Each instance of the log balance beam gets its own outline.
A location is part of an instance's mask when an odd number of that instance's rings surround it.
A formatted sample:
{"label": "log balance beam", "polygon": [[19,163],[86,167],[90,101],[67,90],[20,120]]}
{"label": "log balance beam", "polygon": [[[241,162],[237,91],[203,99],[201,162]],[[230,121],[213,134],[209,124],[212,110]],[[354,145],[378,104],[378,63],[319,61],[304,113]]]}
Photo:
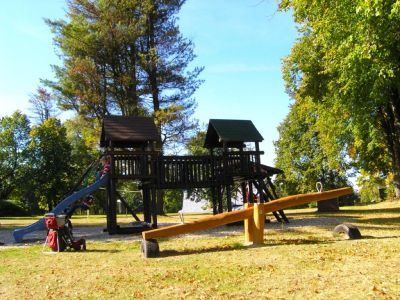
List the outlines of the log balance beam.
{"label": "log balance beam", "polygon": [[251,204],[248,207],[241,210],[229,212],[207,217],[188,223],[175,225],[142,232],[142,236],[144,240],[170,237],[174,236],[213,228],[235,222],[245,220],[245,243],[263,244],[265,214],[271,212],[306,203],[331,199],[351,194],[353,189],[350,187],[346,187],[329,191],[294,195],[280,198],[267,203]]}

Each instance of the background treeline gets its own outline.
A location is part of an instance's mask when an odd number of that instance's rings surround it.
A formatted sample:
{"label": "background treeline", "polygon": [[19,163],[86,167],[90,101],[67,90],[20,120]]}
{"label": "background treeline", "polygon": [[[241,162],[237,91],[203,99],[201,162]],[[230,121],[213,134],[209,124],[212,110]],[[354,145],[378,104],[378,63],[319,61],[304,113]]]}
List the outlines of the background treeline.
{"label": "background treeline", "polygon": [[85,129],[73,126],[71,120],[63,124],[56,118],[48,116],[39,123],[32,125],[27,116],[18,111],[9,116],[3,117],[0,121],[0,205],[2,215],[30,213],[37,213],[50,210],[65,196],[68,191],[78,180],[84,170],[98,154],[98,150],[88,143],[89,139],[85,139]]}

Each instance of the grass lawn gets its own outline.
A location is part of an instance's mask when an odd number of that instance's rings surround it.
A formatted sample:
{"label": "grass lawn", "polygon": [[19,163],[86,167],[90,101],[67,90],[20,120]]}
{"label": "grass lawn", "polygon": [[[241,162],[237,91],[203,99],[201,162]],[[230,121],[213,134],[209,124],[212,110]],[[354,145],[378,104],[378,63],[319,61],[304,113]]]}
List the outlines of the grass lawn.
{"label": "grass lawn", "polygon": [[[89,242],[87,252],[66,252],[53,255],[41,254],[41,245],[13,248],[0,246],[0,299],[171,299],[400,299],[400,203],[396,201],[364,206],[342,208],[341,213],[329,214],[317,214],[314,209],[286,210],[292,225],[266,224],[265,245],[260,247],[244,247],[242,231],[233,231],[225,236],[193,235],[160,240],[161,258],[143,259],[138,241],[107,242]],[[333,225],[323,222],[332,218],[358,226],[364,238],[359,240],[348,240],[332,235]],[[0,220],[3,229],[30,223],[32,219],[4,219]],[[75,224],[83,225],[88,222],[94,225],[104,224],[105,220],[101,217],[80,217],[73,220]],[[177,215],[162,217],[160,222],[177,222]]]}

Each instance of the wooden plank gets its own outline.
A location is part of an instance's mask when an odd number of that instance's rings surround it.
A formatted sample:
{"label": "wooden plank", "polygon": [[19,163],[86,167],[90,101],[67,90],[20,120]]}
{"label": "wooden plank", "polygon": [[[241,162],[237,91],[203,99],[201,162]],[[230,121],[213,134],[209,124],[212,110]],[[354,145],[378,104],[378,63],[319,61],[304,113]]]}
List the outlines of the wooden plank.
{"label": "wooden plank", "polygon": [[184,224],[180,224],[148,231],[142,232],[143,239],[149,239],[167,237],[183,234],[191,232],[203,230],[216,227],[246,219],[253,215],[253,207],[247,209],[219,214],[213,216],[205,217],[201,219],[188,223]]}
{"label": "wooden plank", "polygon": [[283,209],[294,206],[316,201],[326,200],[336,198],[338,197],[352,194],[353,191],[351,187],[342,188],[329,191],[295,195],[284,197],[278,199],[264,204],[264,210],[266,213]]}
{"label": "wooden plank", "polygon": [[[143,232],[142,237],[146,239],[164,238],[187,233],[209,229],[246,219],[252,217],[253,213],[253,206],[245,209],[237,211],[228,212],[207,217],[189,223],[176,225]],[[267,203],[262,204],[264,213],[266,213],[310,202],[330,199],[351,194],[353,189],[349,187],[323,192],[296,195],[284,197]]]}

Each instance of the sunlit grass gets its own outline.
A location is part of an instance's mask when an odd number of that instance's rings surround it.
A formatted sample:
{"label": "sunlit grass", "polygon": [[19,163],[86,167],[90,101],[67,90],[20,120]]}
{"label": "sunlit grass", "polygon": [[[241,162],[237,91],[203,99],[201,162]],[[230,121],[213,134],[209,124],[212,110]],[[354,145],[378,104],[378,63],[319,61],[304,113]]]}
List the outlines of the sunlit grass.
{"label": "sunlit grass", "polygon": [[[29,225],[33,223],[44,216],[35,216],[33,217],[0,217],[0,230],[8,230]],[[81,215],[73,215],[72,220],[74,226],[106,226],[106,215],[87,215],[83,214]],[[180,219],[178,213],[168,214],[157,217],[159,223],[179,223]],[[127,214],[120,214],[117,219],[119,224],[127,224],[131,223],[135,221],[131,215]],[[185,221],[191,221],[205,216],[208,214],[202,213],[196,213],[192,214],[188,213],[190,214],[185,214]],[[143,215],[141,214],[136,215],[143,221]]]}
{"label": "sunlit grass", "polygon": [[[375,205],[343,208],[340,213],[330,214],[315,213],[315,209],[294,210],[286,211],[291,221],[290,225],[266,224],[265,245],[258,247],[243,247],[243,234],[240,226],[230,230],[221,228],[228,233],[224,236],[192,235],[160,240],[160,259],[143,259],[138,241],[102,242],[88,242],[88,252],[66,252],[53,255],[42,254],[40,245],[16,248],[0,247],[0,299],[59,299],[63,298],[78,299],[185,299],[400,299],[400,202],[388,202]],[[350,223],[358,226],[364,238],[359,240],[346,240],[341,236],[333,236],[332,231],[336,223]],[[74,224],[105,224],[105,216],[80,216],[73,219]],[[160,217],[160,222],[179,222],[179,216]],[[27,220],[14,220],[13,225]],[[1,223],[11,219],[0,219]]]}

